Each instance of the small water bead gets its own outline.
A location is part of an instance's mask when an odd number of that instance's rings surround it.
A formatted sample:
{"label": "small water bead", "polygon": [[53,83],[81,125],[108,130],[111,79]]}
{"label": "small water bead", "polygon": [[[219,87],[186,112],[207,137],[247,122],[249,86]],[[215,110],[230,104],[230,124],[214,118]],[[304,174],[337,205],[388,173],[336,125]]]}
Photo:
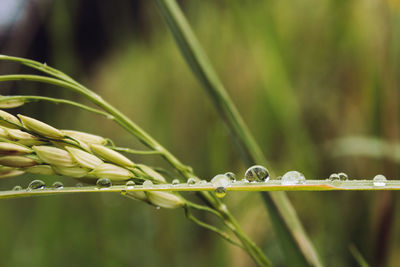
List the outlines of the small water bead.
{"label": "small water bead", "polygon": [[218,198],[222,198],[226,196],[226,188],[224,187],[217,187],[214,192],[215,192],[215,194]]}
{"label": "small water bead", "polygon": [[373,185],[376,186],[386,186],[387,181],[386,177],[380,174],[378,175],[376,175],[373,179]]}
{"label": "small water bead", "polygon": [[64,187],[63,183],[58,181],[57,181],[52,184],[52,188],[61,189]]}
{"label": "small water bead", "polygon": [[342,172],[337,174],[341,181],[347,181],[348,179],[348,175],[346,173]]}
{"label": "small water bead", "polygon": [[207,184],[207,181],[205,180],[200,180],[199,183],[200,184],[202,185]]}
{"label": "small water bead", "polygon": [[23,188],[19,185],[15,185],[17,186],[14,186],[12,190],[15,191],[21,191]]}
{"label": "small water bead", "polygon": [[97,180],[96,184],[98,188],[107,188],[112,186],[112,182],[107,178],[101,178]]}
{"label": "small water bead", "polygon": [[172,181],[172,185],[178,185],[180,183],[179,179],[173,179]]}
{"label": "small water bead", "polygon": [[192,177],[188,179],[187,182],[189,185],[195,185],[196,183],[197,182],[195,178]]}
{"label": "small water bead", "polygon": [[226,176],[233,182],[237,181],[236,180],[236,175],[232,172],[228,172],[224,174]]}
{"label": "small water bead", "polygon": [[135,182],[133,181],[127,181],[125,185],[126,185],[128,189],[133,189],[135,185]]}
{"label": "small water bead", "polygon": [[339,175],[335,173],[334,173],[330,175],[329,180],[333,182],[336,181],[340,181],[341,180]]}
{"label": "small water bead", "polygon": [[150,180],[146,180],[145,182],[144,180],[143,187],[152,187],[153,186],[153,182]]}
{"label": "small water bead", "polygon": [[28,188],[29,190],[33,190],[44,189],[45,187],[45,183],[41,180],[33,180],[33,181],[29,183]]}
{"label": "small water bead", "polygon": [[281,183],[283,185],[294,185],[305,184],[306,180],[304,176],[304,175],[297,171],[289,171],[282,176]]}
{"label": "small water bead", "polygon": [[248,181],[253,182],[265,182],[269,180],[269,175],[268,171],[265,167],[258,165],[257,165],[250,167],[245,173],[245,177]]}

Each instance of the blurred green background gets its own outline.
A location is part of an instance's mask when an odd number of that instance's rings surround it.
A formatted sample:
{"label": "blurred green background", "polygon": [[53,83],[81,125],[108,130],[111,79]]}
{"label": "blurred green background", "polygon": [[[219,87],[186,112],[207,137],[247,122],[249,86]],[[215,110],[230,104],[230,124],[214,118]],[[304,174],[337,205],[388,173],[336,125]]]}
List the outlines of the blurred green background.
{"label": "blurred green background", "polygon": [[[334,172],[346,172],[351,179],[371,179],[380,172],[390,179],[399,179],[399,115],[400,3],[396,0],[338,0],[222,1],[181,1],[181,5],[211,61],[270,163],[275,174],[280,175],[290,170],[299,170],[309,179],[324,179]],[[216,174],[232,171],[241,177],[245,170],[236,148],[206,95],[188,68],[152,1],[41,0],[4,0],[0,5],[3,15],[0,21],[0,53],[39,60],[64,71],[104,97],[145,129],[203,178],[210,179]],[[245,253],[186,220],[182,210],[158,210],[145,204],[110,194],[70,195],[0,201],[0,266],[254,266],[253,262]],[[349,251],[349,245],[354,244],[372,266],[398,266],[400,261],[400,238],[399,195],[393,192],[305,192],[288,194],[326,266],[355,266],[356,262]],[[70,107],[42,103],[28,105],[12,111],[38,118],[62,129],[75,129],[110,137],[119,146],[142,148],[140,144],[116,125],[101,118]],[[285,266],[284,252],[280,250],[259,193],[231,193],[224,199],[246,231],[263,249],[277,266]],[[1,94],[32,93],[86,101],[68,92],[44,85],[27,83],[0,84]],[[0,189],[5,190],[19,184],[26,186],[34,177],[27,176],[0,181]],[[154,166],[166,166],[158,157],[132,157],[136,161],[145,162]],[[15,65],[1,64],[1,74],[28,71]],[[63,178],[62,182],[74,184],[73,179]]]}

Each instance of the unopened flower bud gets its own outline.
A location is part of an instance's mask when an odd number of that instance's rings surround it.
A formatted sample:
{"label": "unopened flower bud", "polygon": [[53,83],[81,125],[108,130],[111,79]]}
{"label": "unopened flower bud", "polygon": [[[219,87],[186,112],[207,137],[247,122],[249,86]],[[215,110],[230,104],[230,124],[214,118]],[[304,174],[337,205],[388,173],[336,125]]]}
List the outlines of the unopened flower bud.
{"label": "unopened flower bud", "polygon": [[28,173],[30,173],[44,175],[54,175],[56,174],[53,170],[51,166],[47,165],[37,165],[35,166],[30,167],[23,169]]}
{"label": "unopened flower bud", "polygon": [[11,108],[15,108],[21,106],[25,104],[25,101],[21,99],[7,99],[7,97],[0,97],[0,108],[6,109]]}
{"label": "unopened flower bud", "polygon": [[166,179],[159,173],[155,171],[151,168],[146,165],[142,164],[137,164],[138,167],[146,174],[151,177],[155,180],[162,182],[166,182]]}
{"label": "unopened flower bud", "polygon": [[128,167],[134,167],[135,165],[132,161],[118,152],[104,146],[96,144],[91,144],[90,147],[93,152],[106,160],[121,166]]}
{"label": "unopened flower bud", "polygon": [[25,116],[19,114],[18,116],[21,120],[24,126],[30,130],[43,136],[50,138],[59,139],[64,137],[65,135],[59,130],[47,124],[35,119]]}
{"label": "unopened flower bud", "polygon": [[20,145],[12,143],[4,142],[0,142],[0,154],[15,155],[28,154],[33,152],[31,149],[25,146]]}
{"label": "unopened flower bud", "polygon": [[37,145],[45,143],[45,142],[42,141],[37,137],[31,134],[18,129],[9,129],[7,130],[9,137],[10,137],[14,140],[17,140],[18,142],[19,143],[28,146]]}
{"label": "unopened flower bud", "polygon": [[49,165],[54,165],[66,167],[72,167],[76,166],[76,165],[71,155],[66,151],[62,149],[53,147],[51,146],[33,146],[32,148],[36,153],[38,157],[46,163],[51,164]]}
{"label": "unopened flower bud", "polygon": [[[0,110],[0,117],[4,119],[6,119],[5,120],[0,120],[0,125],[10,128],[19,128],[16,126],[12,124],[21,125],[20,120],[19,122],[18,118],[11,114],[2,110]],[[6,122],[9,121],[12,123],[10,123]]]}
{"label": "unopened flower bud", "polygon": [[172,209],[181,207],[185,204],[181,197],[177,195],[170,192],[168,192],[148,191],[147,193],[149,202],[156,206]]}
{"label": "unopened flower bud", "polygon": [[66,176],[77,178],[86,177],[89,171],[86,169],[79,167],[72,167],[56,166],[52,166],[53,170],[57,173],[61,175]]}
{"label": "unopened flower bud", "polygon": [[95,168],[95,169],[88,174],[95,176],[99,178],[107,178],[111,180],[120,181],[128,180],[134,176],[131,172],[121,167],[117,166],[113,164],[103,163]]}
{"label": "unopened flower bud", "polygon": [[61,130],[64,134],[79,140],[84,142],[85,143],[90,144],[94,144],[105,145],[107,142],[108,141],[104,138],[100,136],[95,135],[83,132],[71,130]]}
{"label": "unopened flower bud", "polygon": [[93,169],[103,163],[103,161],[94,155],[77,148],[69,146],[66,146],[65,149],[70,153],[77,163],[83,167]]}
{"label": "unopened flower bud", "polygon": [[38,164],[36,161],[30,158],[21,156],[2,156],[4,157],[0,157],[0,165],[11,167],[20,168],[28,167],[33,166]]}

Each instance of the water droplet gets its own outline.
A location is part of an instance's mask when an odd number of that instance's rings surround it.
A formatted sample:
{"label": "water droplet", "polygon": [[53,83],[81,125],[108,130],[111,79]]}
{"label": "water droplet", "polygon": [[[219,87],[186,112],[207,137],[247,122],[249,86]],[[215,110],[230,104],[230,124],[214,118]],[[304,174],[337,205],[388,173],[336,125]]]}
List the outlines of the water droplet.
{"label": "water droplet", "polygon": [[145,182],[144,180],[143,186],[146,187],[152,187],[153,186],[153,182],[150,180],[146,180]]}
{"label": "water droplet", "polygon": [[126,185],[128,189],[133,189],[135,185],[135,182],[133,181],[130,181],[126,182],[125,186]]}
{"label": "water droplet", "polygon": [[205,180],[200,180],[199,183],[200,184],[205,185],[203,184],[207,184],[207,181]]}
{"label": "water droplet", "polygon": [[265,182],[269,180],[269,175],[268,171],[265,167],[258,165],[257,165],[250,167],[245,173],[245,177],[248,181],[253,182]]}
{"label": "water droplet", "polygon": [[45,188],[45,183],[41,180],[34,180],[28,185],[28,189],[32,190],[43,189]]}
{"label": "water droplet", "polygon": [[108,113],[106,117],[108,118],[106,119],[114,120],[115,118],[113,115],[109,114]]}
{"label": "water droplet", "polygon": [[78,183],[74,186],[79,187],[83,187],[83,184],[82,183]]}
{"label": "water droplet", "polygon": [[236,175],[232,172],[228,172],[224,174],[226,175],[224,176],[226,176],[233,182],[237,181],[236,180]]}
{"label": "water droplet", "polygon": [[112,186],[112,182],[107,178],[101,178],[97,180],[96,185],[99,188],[107,188],[111,186]]}
{"label": "water droplet", "polygon": [[160,210],[160,206],[156,206],[156,208],[155,206],[156,210]]}
{"label": "water droplet", "polygon": [[195,180],[197,179],[192,177],[188,179],[187,182],[189,185],[195,185],[197,181]]}
{"label": "water droplet", "polygon": [[304,175],[297,171],[289,171],[282,176],[281,183],[283,185],[292,185],[305,184],[306,179],[305,179]]}
{"label": "water droplet", "polygon": [[245,178],[240,181],[244,183],[249,183],[249,181]]}
{"label": "water droplet", "polygon": [[386,186],[387,181],[386,177],[380,174],[378,175],[376,175],[373,179],[373,185],[376,186]]}
{"label": "water droplet", "polygon": [[226,196],[226,188],[224,187],[217,187],[214,192],[215,192],[215,194],[218,198],[222,198]]}
{"label": "water droplet", "polygon": [[340,178],[338,174],[334,173],[330,175],[329,180],[333,182],[336,181],[340,181]]}
{"label": "water droplet", "polygon": [[341,181],[347,181],[348,179],[348,175],[346,173],[342,172],[337,174]]}
{"label": "water droplet", "polygon": [[14,186],[12,190],[15,191],[21,191],[23,188],[21,186],[17,185],[15,186]]}
{"label": "water droplet", "polygon": [[226,187],[230,185],[231,181],[229,177],[225,175],[219,174],[220,175],[216,175],[211,181],[211,182],[215,188],[220,187]]}
{"label": "water droplet", "polygon": [[61,189],[64,187],[63,183],[58,181],[57,181],[52,184],[52,188]]}
{"label": "water droplet", "polygon": [[172,184],[173,185],[178,185],[180,183],[179,179],[173,179]]}

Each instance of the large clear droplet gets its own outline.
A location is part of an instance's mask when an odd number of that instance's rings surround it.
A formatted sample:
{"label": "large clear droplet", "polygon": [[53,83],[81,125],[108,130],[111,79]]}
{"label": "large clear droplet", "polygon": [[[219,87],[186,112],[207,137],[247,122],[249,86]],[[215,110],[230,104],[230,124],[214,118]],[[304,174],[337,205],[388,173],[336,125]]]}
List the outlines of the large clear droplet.
{"label": "large clear droplet", "polygon": [[107,178],[101,178],[97,180],[96,185],[99,188],[107,188],[112,186],[112,182]]}
{"label": "large clear droplet", "polygon": [[12,190],[15,191],[21,191],[23,188],[19,185],[15,185],[17,186],[14,186]]}
{"label": "large clear droplet", "polygon": [[224,174],[226,175],[224,176],[226,176],[233,182],[237,181],[236,180],[236,175],[232,172],[228,172]]}
{"label": "large clear droplet", "polygon": [[281,183],[283,185],[294,185],[305,184],[306,180],[304,176],[304,175],[297,171],[289,171],[282,176]]}
{"label": "large clear droplet", "polygon": [[338,174],[334,173],[330,175],[329,180],[333,182],[336,181],[340,181],[340,178]]}
{"label": "large clear droplet", "polygon": [[192,177],[188,179],[187,182],[189,185],[195,185],[196,183],[196,179]]}
{"label": "large clear droplet", "polygon": [[215,193],[217,197],[222,198],[226,195],[226,187],[230,185],[231,184],[231,180],[228,176],[220,174],[218,175],[216,175],[211,181],[212,184],[215,189]]}
{"label": "large clear droplet", "polygon": [[373,185],[376,186],[386,186],[387,181],[386,177],[380,174],[378,175],[376,175],[373,179]]}
{"label": "large clear droplet", "polygon": [[178,185],[180,183],[179,179],[173,179],[172,181],[172,185]]}
{"label": "large clear droplet", "polygon": [[32,190],[43,189],[45,188],[45,183],[41,180],[34,180],[28,185],[28,189]]}
{"label": "large clear droplet", "polygon": [[62,189],[64,186],[62,182],[58,181],[57,181],[53,183],[51,187],[57,189]]}
{"label": "large clear droplet", "polygon": [[126,184],[125,184],[128,189],[133,189],[135,185],[135,182],[133,181],[127,181]]}
{"label": "large clear droplet", "polygon": [[346,173],[342,172],[337,174],[341,181],[347,181],[348,179],[348,175]]}
{"label": "large clear droplet", "polygon": [[269,175],[268,171],[265,167],[258,165],[257,165],[250,167],[245,173],[245,179],[251,182],[265,182],[269,180]]}

